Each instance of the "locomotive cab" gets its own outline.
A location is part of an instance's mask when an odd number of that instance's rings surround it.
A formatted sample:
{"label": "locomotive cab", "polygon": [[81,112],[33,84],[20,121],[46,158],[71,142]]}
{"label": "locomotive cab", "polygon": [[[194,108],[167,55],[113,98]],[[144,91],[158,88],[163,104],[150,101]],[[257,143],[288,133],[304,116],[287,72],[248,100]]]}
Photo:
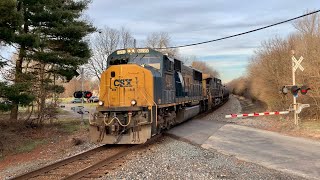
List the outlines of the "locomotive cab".
{"label": "locomotive cab", "polygon": [[130,50],[119,50],[109,56],[107,61],[108,63],[108,67],[114,65],[133,64],[135,64],[143,66],[149,66],[154,68],[155,70],[160,71],[163,65],[162,60],[162,54],[151,51],[153,53],[150,53],[150,49],[132,49]]}

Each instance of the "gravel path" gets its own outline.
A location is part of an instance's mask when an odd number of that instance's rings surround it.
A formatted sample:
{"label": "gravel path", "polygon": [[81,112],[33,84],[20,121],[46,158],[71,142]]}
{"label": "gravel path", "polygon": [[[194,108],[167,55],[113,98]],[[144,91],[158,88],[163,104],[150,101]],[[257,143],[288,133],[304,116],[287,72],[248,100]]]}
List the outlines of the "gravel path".
{"label": "gravel path", "polygon": [[242,109],[241,105],[239,101],[235,96],[231,95],[229,101],[224,104],[223,106],[211,113],[201,118],[201,120],[207,120],[223,122],[232,123],[239,125],[247,126],[252,127],[258,127],[264,129],[265,129],[271,125],[268,122],[264,120],[264,117],[258,117],[234,118],[230,118],[226,119],[224,115],[235,114],[241,114],[242,110]]}
{"label": "gravel path", "polygon": [[192,145],[188,143],[176,140],[169,137],[164,137],[161,142],[150,145],[148,149],[135,152],[131,155],[127,156],[128,161],[113,172],[111,172],[105,177],[100,179],[246,179],[297,179],[301,180],[303,178],[290,175],[263,167],[252,163],[241,161],[232,156],[224,155],[210,150],[206,150],[200,147]]}

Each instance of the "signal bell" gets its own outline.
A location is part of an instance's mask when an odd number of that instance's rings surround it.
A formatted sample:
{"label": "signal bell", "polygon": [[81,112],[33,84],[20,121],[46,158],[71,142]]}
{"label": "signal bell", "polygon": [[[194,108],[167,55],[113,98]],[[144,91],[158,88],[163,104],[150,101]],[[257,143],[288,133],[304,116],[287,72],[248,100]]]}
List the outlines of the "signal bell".
{"label": "signal bell", "polygon": [[289,90],[288,87],[284,86],[283,86],[281,90],[281,94],[282,92],[285,96],[287,94]]}

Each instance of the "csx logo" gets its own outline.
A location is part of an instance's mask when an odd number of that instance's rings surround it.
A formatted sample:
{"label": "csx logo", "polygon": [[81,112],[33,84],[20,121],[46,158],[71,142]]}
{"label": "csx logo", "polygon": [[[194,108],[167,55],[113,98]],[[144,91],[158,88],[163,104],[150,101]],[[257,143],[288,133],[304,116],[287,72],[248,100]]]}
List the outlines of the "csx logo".
{"label": "csx logo", "polygon": [[114,80],[114,86],[127,87],[131,87],[132,86],[131,83],[132,79],[118,79]]}

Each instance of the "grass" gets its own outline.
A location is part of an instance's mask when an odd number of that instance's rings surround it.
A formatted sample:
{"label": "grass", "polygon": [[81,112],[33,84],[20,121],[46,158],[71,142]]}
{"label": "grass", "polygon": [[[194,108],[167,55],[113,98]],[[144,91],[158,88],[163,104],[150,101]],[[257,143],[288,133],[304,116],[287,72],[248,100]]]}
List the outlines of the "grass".
{"label": "grass", "polygon": [[73,97],[70,97],[66,98],[59,98],[59,100],[58,101],[62,103],[70,103],[72,99],[73,101],[74,98]]}
{"label": "grass", "polygon": [[82,125],[81,124],[80,120],[68,119],[64,119],[66,120],[60,120],[58,125],[61,132],[70,134],[78,131],[83,128],[83,126],[86,128],[87,128],[87,124],[85,122],[85,125]]}
{"label": "grass", "polygon": [[84,107],[94,107],[98,106],[98,103],[84,103]]}
{"label": "grass", "polygon": [[[1,162],[5,156],[19,154],[34,151],[37,147],[45,145],[52,141],[57,139],[57,137],[62,137],[71,135],[80,132],[86,132],[88,129],[88,124],[86,119],[85,125],[81,125],[80,119],[70,118],[62,118],[55,120],[52,124],[46,121],[43,126],[35,128],[27,128],[23,125],[19,126],[12,126],[15,125],[11,122],[6,124],[4,121],[0,120],[0,159]],[[3,114],[0,118],[2,119]]]}
{"label": "grass", "polygon": [[305,121],[307,122],[302,122],[301,124],[301,128],[302,128],[310,132],[319,133],[320,133],[320,121]]}
{"label": "grass", "polygon": [[27,141],[20,146],[16,149],[16,153],[32,152],[31,151],[33,150],[39,145],[47,143],[47,140],[43,139],[40,139],[34,140],[31,139]]}

